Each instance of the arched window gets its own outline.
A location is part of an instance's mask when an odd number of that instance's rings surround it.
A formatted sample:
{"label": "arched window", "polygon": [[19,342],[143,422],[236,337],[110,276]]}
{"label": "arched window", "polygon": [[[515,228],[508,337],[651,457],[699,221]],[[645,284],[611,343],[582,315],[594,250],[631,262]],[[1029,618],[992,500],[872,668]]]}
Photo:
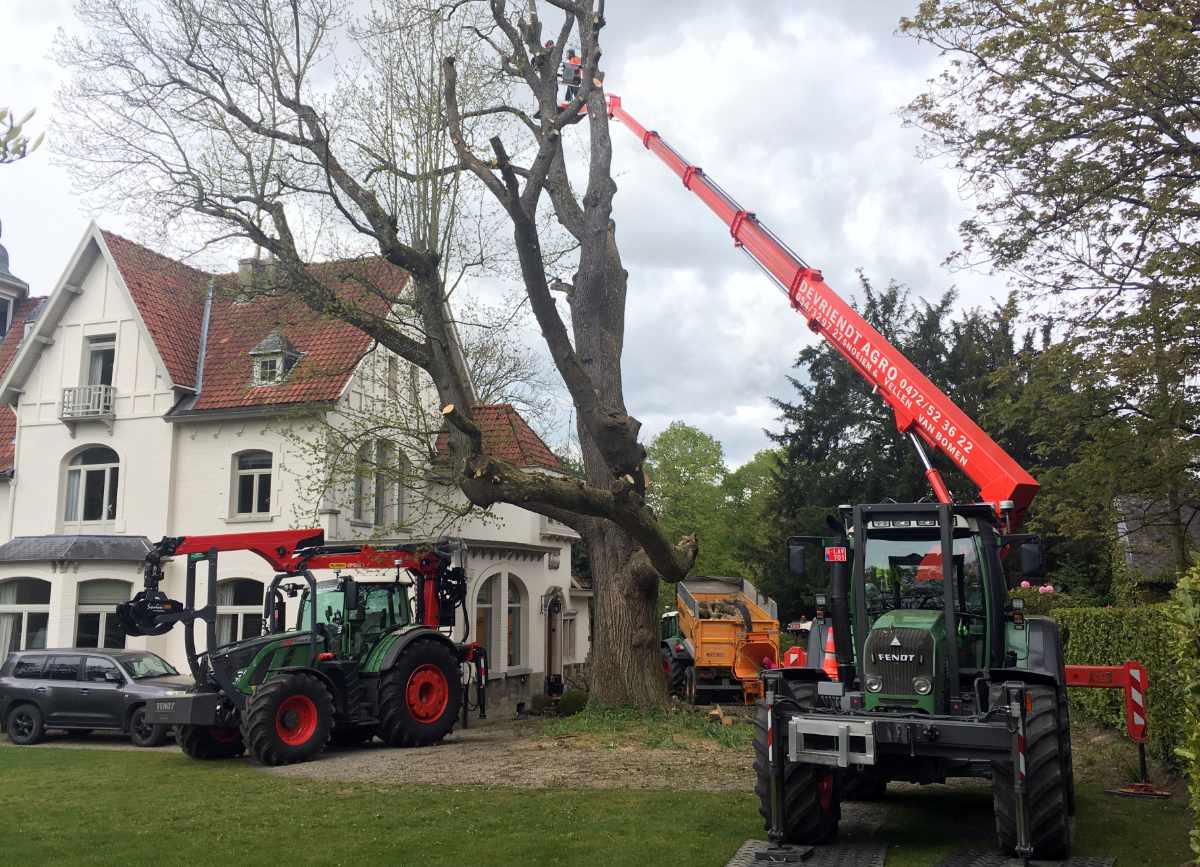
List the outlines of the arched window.
{"label": "arched window", "polygon": [[0,582],[0,664],[12,650],[41,649],[47,647],[47,634],[51,586],[49,582],[33,578],[14,578]]}
{"label": "arched window", "polygon": [[235,493],[234,514],[240,516],[265,516],[271,514],[271,504],[273,457],[270,452],[261,450],[252,450],[236,454],[234,489]]}
{"label": "arched window", "polygon": [[528,658],[525,645],[528,632],[526,620],[528,609],[528,595],[522,581],[514,573],[509,573],[507,585],[507,610],[508,618],[507,665],[511,668],[525,665]]}
{"label": "arched window", "polygon": [[111,449],[100,445],[83,449],[71,458],[67,468],[64,513],[64,521],[68,523],[103,522],[115,520],[117,512],[117,498],[119,478],[119,456]]}
{"label": "arched window", "polygon": [[131,584],[125,581],[108,579],[99,579],[81,582],[78,587],[75,647],[124,649],[126,637],[115,609],[116,604],[130,601],[131,595]]}
{"label": "arched window", "polygon": [[265,587],[261,581],[235,578],[219,582],[217,588],[217,619],[216,628],[218,645],[224,645],[262,634],[262,618]]}
{"label": "arched window", "polygon": [[493,627],[494,619],[497,615],[497,609],[494,603],[499,594],[498,586],[500,582],[500,574],[496,573],[485,579],[478,590],[476,601],[474,640],[480,643],[487,651],[489,661],[492,665],[496,659],[494,641],[495,631]]}

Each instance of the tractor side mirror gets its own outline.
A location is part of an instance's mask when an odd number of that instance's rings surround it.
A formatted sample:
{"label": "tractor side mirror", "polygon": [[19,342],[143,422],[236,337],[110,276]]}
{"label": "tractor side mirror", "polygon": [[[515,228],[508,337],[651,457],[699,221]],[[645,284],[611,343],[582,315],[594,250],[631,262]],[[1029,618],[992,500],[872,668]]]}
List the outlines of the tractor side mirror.
{"label": "tractor side mirror", "polygon": [[804,543],[788,542],[788,564],[789,574],[793,577],[804,577],[806,573],[806,552]]}
{"label": "tractor side mirror", "polygon": [[1045,566],[1042,546],[1039,541],[1023,543],[1020,547],[1020,563],[1022,575],[1026,578],[1042,578],[1045,574]]}

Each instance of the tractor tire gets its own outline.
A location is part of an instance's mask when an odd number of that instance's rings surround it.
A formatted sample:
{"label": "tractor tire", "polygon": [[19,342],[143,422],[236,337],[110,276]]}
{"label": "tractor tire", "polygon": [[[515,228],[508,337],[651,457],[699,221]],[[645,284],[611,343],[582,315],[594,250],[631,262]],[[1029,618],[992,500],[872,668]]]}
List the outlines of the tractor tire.
{"label": "tractor tire", "polygon": [[129,719],[129,732],[131,741],[135,746],[143,748],[151,748],[158,747],[165,743],[168,736],[168,726],[164,724],[151,724],[146,721],[147,709],[143,706],[135,709]]}
{"label": "tractor tire", "polygon": [[670,695],[682,698],[686,695],[686,690],[687,672],[692,667],[684,661],[672,658],[670,661],[668,674],[669,682]]}
{"label": "tractor tire", "polygon": [[312,674],[294,673],[271,678],[258,686],[247,701],[242,720],[242,734],[251,753],[264,765],[276,766],[307,761],[319,754],[329,741],[333,724],[334,710],[333,698],[324,681]]}
{"label": "tractor tire", "polygon": [[6,728],[9,740],[15,745],[30,745],[38,743],[43,737],[45,728],[43,715],[38,707],[32,704],[21,704],[9,711],[6,720]]}
{"label": "tractor tire", "polygon": [[176,740],[183,752],[191,758],[201,760],[236,758],[245,752],[245,744],[240,730],[236,728],[192,725],[178,725],[176,729]]}
{"label": "tractor tire", "polygon": [[[1070,822],[1068,812],[1069,770],[1067,757],[1062,747],[1061,714],[1058,688],[1032,685],[1027,687],[1032,697],[1032,711],[1027,714],[1026,729],[1026,795],[1030,820],[1030,832],[1033,849],[1032,858],[1039,860],[1066,859],[1070,853],[1071,843]],[[1003,853],[1014,853],[1017,842],[1017,813],[1014,786],[1014,770],[1011,762],[993,762],[993,798],[998,844]]]}
{"label": "tractor tire", "polygon": [[1073,762],[1068,691],[1065,687],[1059,690],[1060,730],[1060,748],[1065,756],[1064,763],[1064,775],[1066,779],[1067,791],[1067,810],[1069,816],[1074,817],[1076,812],[1076,806],[1075,787],[1073,773]]}
{"label": "tractor tire", "polygon": [[460,711],[462,699],[459,662],[448,646],[436,639],[419,639],[404,649],[392,667],[382,674],[379,690],[379,735],[384,742],[393,747],[421,747],[439,742],[452,731]]}
{"label": "tractor tire", "polygon": [[[840,818],[840,792],[835,774],[830,768],[803,763],[785,762],[782,798],[782,828],[785,842],[796,844],[815,845],[826,843],[836,837]],[[771,784],[767,745],[767,707],[761,700],[757,705],[754,746],[755,754],[754,766],[756,774],[755,792],[759,800],[759,810],[764,822],[764,830],[771,830]]]}

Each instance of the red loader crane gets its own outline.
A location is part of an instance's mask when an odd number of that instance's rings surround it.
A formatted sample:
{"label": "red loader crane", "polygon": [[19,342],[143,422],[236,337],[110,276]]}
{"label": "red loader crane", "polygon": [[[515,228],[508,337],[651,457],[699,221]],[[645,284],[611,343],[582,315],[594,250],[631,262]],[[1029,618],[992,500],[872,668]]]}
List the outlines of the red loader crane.
{"label": "red loader crane", "polygon": [[[999,849],[1026,858],[1064,858],[1070,851],[1070,820],[1075,808],[1065,666],[1058,626],[1049,618],[1025,617],[1018,600],[1009,601],[1002,552],[1019,543],[1022,575],[1042,575],[1041,541],[1016,532],[1038,488],[1037,482],[827,284],[822,276],[697,166],[626,112],[619,97],[609,96],[608,115],[625,126],[727,226],[735,246],[746,252],[784,291],[792,307],[866,379],[892,409],[898,430],[913,443],[937,502],[865,504],[839,507],[831,538],[792,536],[788,541],[789,571],[802,577],[814,545],[830,568],[830,594],[817,594],[818,619],[810,633],[806,665],[763,671],[764,700],[758,704],[755,766],[761,814],[772,844],[820,844],[836,836],[842,800],[880,797],[891,780],[937,784],[957,775],[991,778]],[[945,455],[980,488],[977,502],[956,503],[925,451],[929,445]],[[834,639],[836,666],[822,663],[830,630]]]}

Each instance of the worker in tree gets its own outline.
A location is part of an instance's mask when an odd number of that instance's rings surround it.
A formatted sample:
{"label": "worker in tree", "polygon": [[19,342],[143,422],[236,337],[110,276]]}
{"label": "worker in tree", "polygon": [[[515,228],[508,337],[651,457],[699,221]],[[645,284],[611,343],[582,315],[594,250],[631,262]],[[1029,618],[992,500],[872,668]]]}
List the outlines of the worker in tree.
{"label": "worker in tree", "polygon": [[574,49],[567,49],[567,57],[562,66],[562,80],[567,85],[565,101],[569,102],[575,98],[582,80],[581,58],[576,53]]}

